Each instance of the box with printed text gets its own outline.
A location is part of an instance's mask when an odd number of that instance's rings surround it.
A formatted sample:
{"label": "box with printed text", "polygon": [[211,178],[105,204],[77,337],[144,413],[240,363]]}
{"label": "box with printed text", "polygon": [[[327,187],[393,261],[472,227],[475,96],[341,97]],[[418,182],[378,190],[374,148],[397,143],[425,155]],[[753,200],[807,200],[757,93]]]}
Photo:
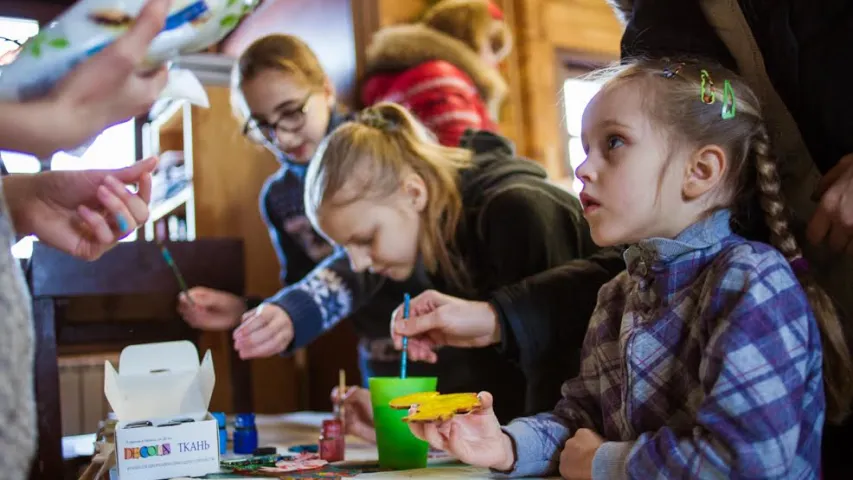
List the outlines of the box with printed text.
{"label": "box with printed text", "polygon": [[118,373],[109,361],[105,362],[104,390],[107,398],[118,419],[116,427],[116,454],[118,475],[121,480],[150,480],[183,476],[200,476],[219,471],[218,425],[215,419],[207,412],[215,381],[211,352],[207,351],[200,364],[196,346],[188,340],[128,346],[120,353]]}

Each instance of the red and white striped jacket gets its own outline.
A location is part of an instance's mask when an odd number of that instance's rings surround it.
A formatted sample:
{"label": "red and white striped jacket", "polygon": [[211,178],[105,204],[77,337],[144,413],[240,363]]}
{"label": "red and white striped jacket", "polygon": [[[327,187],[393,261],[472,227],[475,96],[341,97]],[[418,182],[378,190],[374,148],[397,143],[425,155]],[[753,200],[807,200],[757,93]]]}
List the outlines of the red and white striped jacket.
{"label": "red and white striped jacket", "polygon": [[405,25],[385,28],[376,34],[367,54],[367,71],[362,90],[362,101],[365,107],[381,101],[389,101],[401,104],[409,110],[434,133],[442,145],[457,146],[462,135],[468,128],[497,131],[496,113],[506,92],[506,85],[497,70],[487,65],[464,43],[445,34],[421,25]]}

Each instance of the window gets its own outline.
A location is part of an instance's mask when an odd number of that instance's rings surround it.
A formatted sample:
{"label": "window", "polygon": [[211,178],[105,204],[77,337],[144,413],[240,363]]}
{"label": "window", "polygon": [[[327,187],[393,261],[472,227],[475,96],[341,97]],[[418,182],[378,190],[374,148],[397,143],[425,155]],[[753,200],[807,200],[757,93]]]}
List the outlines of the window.
{"label": "window", "polygon": [[58,152],[51,157],[51,170],[117,169],[131,165],[136,159],[136,142],[135,121],[132,119],[123,123],[110,127],[97,136],[91,144],[80,152]]}
{"label": "window", "polygon": [[573,175],[572,190],[575,194],[579,193],[583,185],[574,173],[578,167],[584,160],[586,156],[582,146],[581,137],[581,123],[583,112],[589,102],[602,86],[598,82],[575,77],[566,79],[563,86],[563,99],[565,119],[567,130],[566,170]]}

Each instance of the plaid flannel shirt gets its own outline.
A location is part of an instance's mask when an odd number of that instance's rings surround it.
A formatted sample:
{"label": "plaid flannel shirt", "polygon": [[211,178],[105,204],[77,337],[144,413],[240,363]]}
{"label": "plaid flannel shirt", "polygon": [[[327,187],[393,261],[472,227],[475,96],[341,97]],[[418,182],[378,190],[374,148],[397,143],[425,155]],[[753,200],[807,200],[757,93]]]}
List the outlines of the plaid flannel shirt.
{"label": "plaid flannel shirt", "polygon": [[581,374],[562,385],[563,398],[554,411],[516,420],[504,428],[514,441],[517,461],[510,476],[546,475],[556,473],[563,445],[578,428],[591,428],[606,440],[595,454],[592,471],[594,479],[650,478],[818,478],[825,405],[822,375],[822,352],[817,324],[803,291],[783,255],[766,245],[748,241],[730,232],[728,211],[721,211],[687,229],[675,239],[649,239],[631,247],[624,253],[628,269],[602,288],[585,338]]}

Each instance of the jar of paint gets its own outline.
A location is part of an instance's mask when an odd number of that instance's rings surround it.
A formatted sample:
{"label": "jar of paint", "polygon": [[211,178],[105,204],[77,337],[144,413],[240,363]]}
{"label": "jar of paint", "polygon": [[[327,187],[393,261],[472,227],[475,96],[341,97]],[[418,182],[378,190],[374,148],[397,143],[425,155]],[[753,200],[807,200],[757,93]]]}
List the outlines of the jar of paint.
{"label": "jar of paint", "polygon": [[223,455],[227,453],[227,435],[226,418],[225,413],[221,412],[212,412],[211,414],[217,421],[218,426],[219,430],[219,447],[220,455]]}
{"label": "jar of paint", "polygon": [[233,436],[233,449],[235,454],[253,454],[258,446],[258,434],[255,423],[255,415],[251,413],[236,414]]}
{"label": "jar of paint", "polygon": [[329,420],[323,420],[321,434],[319,438],[319,450],[320,458],[329,462],[344,461],[345,453],[345,436],[343,432],[343,424],[339,417]]}

